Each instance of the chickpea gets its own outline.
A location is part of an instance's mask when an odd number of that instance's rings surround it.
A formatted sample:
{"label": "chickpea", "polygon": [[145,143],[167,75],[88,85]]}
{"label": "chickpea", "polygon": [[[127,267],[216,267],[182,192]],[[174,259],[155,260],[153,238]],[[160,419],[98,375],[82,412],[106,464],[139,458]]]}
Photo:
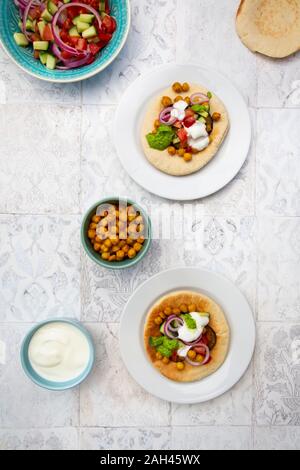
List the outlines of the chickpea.
{"label": "chickpea", "polygon": [[120,247],[118,248],[122,248],[126,245],[126,241],[125,240],[121,240],[118,245]]}
{"label": "chickpea", "polygon": [[127,245],[123,245],[125,246],[122,248],[125,254],[127,254],[130,248],[129,245],[125,244]]}
{"label": "chickpea", "polygon": [[188,312],[188,308],[186,304],[181,304],[180,307],[180,309],[182,313],[186,313]]}
{"label": "chickpea", "polygon": [[194,304],[190,304],[188,307],[189,312],[195,312],[196,310],[196,305]]}
{"label": "chickpea", "polygon": [[212,115],[213,122],[214,121],[219,121],[221,118],[221,114],[217,112],[214,112]]}
{"label": "chickpea", "polygon": [[180,371],[184,369],[185,368],[185,364],[182,362],[177,362],[176,365],[177,370],[181,370]]}
{"label": "chickpea", "polygon": [[190,96],[189,98],[188,96],[184,98],[184,101],[190,106],[191,105],[191,101]]}
{"label": "chickpea", "polygon": [[136,252],[134,248],[130,248],[128,252],[128,257],[131,259],[135,257],[137,253]]}
{"label": "chickpea", "polygon": [[188,92],[190,88],[189,84],[186,82],[185,81],[182,85],[182,89],[184,92]]}
{"label": "chickpea", "polygon": [[97,228],[97,224],[95,223],[91,223],[89,227],[89,229],[92,229],[93,230]]}
{"label": "chickpea", "polygon": [[174,146],[170,146],[169,145],[168,150],[169,155],[174,156],[176,153],[176,148]]}
{"label": "chickpea", "polygon": [[145,240],[145,237],[144,236],[140,236],[137,240],[138,243],[143,244]]}
{"label": "chickpea", "polygon": [[108,260],[111,261],[115,261],[116,259],[116,255],[110,255]]}
{"label": "chickpea", "polygon": [[173,307],[172,312],[174,315],[179,315],[181,312],[179,308],[174,308]]}
{"label": "chickpea", "polygon": [[160,312],[159,315],[162,319],[164,321],[166,319],[166,315],[162,312]]}
{"label": "chickpea", "polygon": [[105,240],[104,244],[106,247],[111,248],[112,247],[112,243],[110,239],[106,239],[108,240]]}
{"label": "chickpea", "polygon": [[134,248],[136,252],[138,252],[142,249],[142,245],[141,244],[137,242],[137,243],[134,244],[133,247]]}
{"label": "chickpea", "polygon": [[94,242],[94,250],[96,251],[100,251],[101,245],[102,244],[100,244],[96,242],[95,244]]}
{"label": "chickpea", "polygon": [[88,238],[93,239],[94,239],[96,235],[96,231],[94,230],[88,230]]}
{"label": "chickpea", "polygon": [[117,246],[113,246],[111,250],[112,253],[117,253],[119,251],[119,247]]}
{"label": "chickpea", "polygon": [[101,247],[101,252],[104,253],[108,253],[109,252],[109,248],[103,244]]}
{"label": "chickpea", "polygon": [[175,82],[172,86],[173,91],[176,93],[181,93],[183,90],[182,86],[179,82]]}
{"label": "chickpea", "polygon": [[174,100],[175,103],[179,101],[183,101],[184,100],[182,96],[178,95]]}
{"label": "chickpea", "polygon": [[[133,245],[134,244],[134,240],[130,237],[127,237],[126,242],[128,245]],[[137,249],[136,251],[138,251]]]}
{"label": "chickpea", "polygon": [[123,260],[123,259],[125,255],[126,254],[122,251],[124,250],[118,250],[116,254],[118,260]]}
{"label": "chickpea", "polygon": [[180,157],[183,157],[185,152],[185,149],[181,148],[179,148],[177,152]]}
{"label": "chickpea", "polygon": [[190,359],[193,360],[194,360],[197,354],[196,353],[194,350],[189,350],[187,354]]}
{"label": "chickpea", "polygon": [[101,256],[103,258],[101,259],[108,260],[110,255],[108,254],[110,253],[104,252],[103,252]]}
{"label": "chickpea", "polygon": [[163,356],[162,355],[159,351],[157,352],[156,353],[156,359],[161,360]]}
{"label": "chickpea", "polygon": [[197,354],[195,360],[197,362],[203,362],[204,358],[204,356],[200,354]]}
{"label": "chickpea", "polygon": [[100,219],[101,219],[100,216],[96,215],[95,214],[92,218],[92,222],[97,223],[99,223]]}
{"label": "chickpea", "polygon": [[111,239],[110,239],[113,246],[117,245],[119,242],[119,237],[117,236],[113,236],[115,237],[111,237]]}
{"label": "chickpea", "polygon": [[163,320],[162,319],[159,315],[158,317],[156,317],[154,321],[156,324],[157,325],[161,325]]}
{"label": "chickpea", "polygon": [[94,239],[96,243],[100,243],[100,245],[102,241],[98,236],[97,234]]}
{"label": "chickpea", "polygon": [[166,307],[164,310],[164,314],[168,316],[171,315],[172,311],[173,310],[169,307]]}
{"label": "chickpea", "polygon": [[188,162],[192,160],[192,154],[188,152],[186,152],[183,157],[186,162]]}
{"label": "chickpea", "polygon": [[163,357],[162,362],[165,364],[169,364],[170,361],[168,357]]}
{"label": "chickpea", "polygon": [[160,128],[161,123],[160,123],[159,119],[156,119],[154,122],[154,127],[156,130],[159,126]]}
{"label": "chickpea", "polygon": [[167,96],[163,96],[162,100],[161,101],[162,104],[165,108],[171,106],[173,103],[171,98]]}

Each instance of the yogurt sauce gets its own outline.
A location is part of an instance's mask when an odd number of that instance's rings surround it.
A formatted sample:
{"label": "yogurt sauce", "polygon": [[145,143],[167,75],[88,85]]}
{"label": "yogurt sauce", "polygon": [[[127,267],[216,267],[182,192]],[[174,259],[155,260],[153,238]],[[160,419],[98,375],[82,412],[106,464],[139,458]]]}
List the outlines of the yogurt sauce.
{"label": "yogurt sauce", "polygon": [[58,382],[62,382],[74,379],[80,375],[85,369],[89,361],[90,355],[90,347],[87,339],[80,329],[69,323],[61,322],[57,321],[46,324],[40,327],[33,335],[28,348],[28,355],[31,365],[38,375],[47,380]]}

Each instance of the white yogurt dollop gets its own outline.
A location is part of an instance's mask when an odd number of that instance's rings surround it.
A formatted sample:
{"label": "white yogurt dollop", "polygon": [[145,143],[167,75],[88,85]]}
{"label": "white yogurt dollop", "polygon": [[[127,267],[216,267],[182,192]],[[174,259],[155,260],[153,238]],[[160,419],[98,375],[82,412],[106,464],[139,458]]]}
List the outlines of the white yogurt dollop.
{"label": "white yogurt dollop", "polygon": [[59,382],[71,380],[79,376],[85,369],[88,363],[90,355],[90,350],[88,341],[85,335],[77,328],[71,324],[57,321],[43,325],[35,332],[29,344],[28,355],[31,365],[38,375],[47,380]]}
{"label": "white yogurt dollop", "polygon": [[191,342],[195,341],[199,338],[203,331],[203,329],[209,322],[209,315],[201,315],[197,312],[191,312],[190,314],[193,319],[194,319],[196,324],[196,328],[192,329],[187,326],[186,321],[178,330],[178,339],[179,339],[186,342]]}
{"label": "white yogurt dollop", "polygon": [[193,148],[199,151],[204,150],[209,144],[209,138],[208,133],[207,133],[205,124],[200,121],[196,121],[193,125],[189,127],[185,127],[185,131],[187,132],[188,138],[188,144]]}

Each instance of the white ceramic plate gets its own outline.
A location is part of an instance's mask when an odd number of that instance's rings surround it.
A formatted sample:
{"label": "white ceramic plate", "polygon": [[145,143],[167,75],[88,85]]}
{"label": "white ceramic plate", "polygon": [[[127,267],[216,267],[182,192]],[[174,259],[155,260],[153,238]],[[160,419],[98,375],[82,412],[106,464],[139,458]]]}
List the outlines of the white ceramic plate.
{"label": "white ceramic plate", "polygon": [[[125,307],[121,321],[120,330],[120,345],[122,358],[130,374],[145,390],[162,399],[178,403],[199,403],[215,398],[230,389],[240,379],[247,369],[253,354],[255,343],[255,326],[252,313],[248,303],[236,286],[225,278],[212,272],[197,268],[179,268],[159,273],[142,284],[131,297]],[[160,374],[149,361],[146,355],[143,342],[143,333],[146,316],[148,310],[154,302],[167,293],[182,289],[186,289],[200,292],[209,296],[213,299],[223,308],[230,327],[231,334],[229,351],[224,363],[215,373],[199,381],[187,383],[180,383],[169,380]]]}
{"label": "white ceramic plate", "polygon": [[[120,161],[130,176],[140,185],[150,192],[162,197],[174,200],[193,200],[207,196],[219,190],[230,182],[238,172],[246,159],[249,150],[251,139],[251,123],[248,109],[241,95],[228,79],[216,71],[193,65],[168,65],[156,69],[145,75],[140,76],[127,90],[120,101],[116,116],[114,130],[114,141]],[[176,81],[183,82],[198,83],[215,92],[224,103],[229,113],[230,123],[230,130],[222,146],[215,157],[202,169],[191,175],[178,177],[165,174],[157,169],[149,163],[143,152],[140,140],[140,131],[144,114],[151,99]]]}

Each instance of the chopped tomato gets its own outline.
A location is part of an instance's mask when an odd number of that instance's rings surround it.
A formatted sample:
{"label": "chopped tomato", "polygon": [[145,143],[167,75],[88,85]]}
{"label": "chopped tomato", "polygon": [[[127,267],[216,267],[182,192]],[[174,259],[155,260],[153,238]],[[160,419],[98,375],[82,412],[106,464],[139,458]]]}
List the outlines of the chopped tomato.
{"label": "chopped tomato", "polygon": [[70,19],[74,19],[75,17],[79,15],[79,10],[80,10],[79,8],[75,6],[72,6],[67,9],[68,16]]}
{"label": "chopped tomato", "polygon": [[185,127],[189,128],[190,127],[196,122],[195,118],[191,116],[187,117],[186,117],[183,122]]}
{"label": "chopped tomato", "polygon": [[110,14],[109,0],[105,0],[105,12],[108,14]]}
{"label": "chopped tomato", "polygon": [[89,49],[92,54],[95,55],[100,51],[102,47],[101,43],[96,43],[98,44],[92,43],[89,44]]}
{"label": "chopped tomato", "polygon": [[71,18],[67,18],[64,22],[62,26],[63,29],[68,31],[71,27],[72,29],[73,24]]}
{"label": "chopped tomato", "polygon": [[63,42],[68,42],[69,38],[70,38],[68,32],[64,30],[61,30],[60,33],[60,38],[61,38]]}
{"label": "chopped tomato", "polygon": [[111,40],[112,36],[112,34],[100,32],[98,35],[99,39],[106,44],[107,43]]}
{"label": "chopped tomato", "polygon": [[171,356],[171,360],[174,362],[177,362],[177,352],[178,351],[174,350]]}
{"label": "chopped tomato", "polygon": [[78,42],[79,38],[80,37],[69,36],[68,38],[68,42],[69,42],[71,46],[76,46]]}
{"label": "chopped tomato", "polygon": [[116,24],[115,20],[111,17],[107,15],[102,19],[102,28],[103,28],[105,32],[112,34],[115,30],[116,28]]}
{"label": "chopped tomato", "polygon": [[87,42],[85,38],[79,38],[76,46],[76,49],[81,50],[86,50],[87,48]]}
{"label": "chopped tomato", "polygon": [[182,125],[181,121],[177,120],[173,125],[175,127],[179,129],[183,126]]}
{"label": "chopped tomato", "polygon": [[195,115],[194,111],[191,109],[186,109],[185,114],[186,117],[194,117]]}
{"label": "chopped tomato", "polygon": [[61,54],[62,57],[67,60],[74,58],[74,54],[67,51],[62,51]]}
{"label": "chopped tomato", "polygon": [[201,337],[201,341],[204,345],[208,345],[209,341],[207,336],[205,334]]}
{"label": "chopped tomato", "polygon": [[43,31],[43,38],[41,38],[45,41],[52,41],[54,39],[51,27],[49,24],[46,24]]}
{"label": "chopped tomato", "polygon": [[33,33],[31,36],[31,40],[34,41],[40,41],[41,39],[40,35],[36,33]]}
{"label": "chopped tomato", "polygon": [[188,136],[184,128],[182,128],[177,131],[177,134],[181,142],[183,143],[187,141]]}
{"label": "chopped tomato", "polygon": [[193,148],[191,146],[187,145],[186,144],[185,150],[186,148],[186,152],[191,153],[193,153]]}
{"label": "chopped tomato", "polygon": [[41,14],[40,9],[38,6],[36,7],[35,7],[31,9],[30,10],[29,15],[32,20],[34,20],[40,17]]}
{"label": "chopped tomato", "polygon": [[194,349],[196,353],[200,354],[205,356],[206,352],[206,350],[204,346],[200,344],[196,346],[195,345]]}
{"label": "chopped tomato", "polygon": [[40,53],[39,51],[35,50],[34,53],[34,57],[35,59],[39,59]]}
{"label": "chopped tomato", "polygon": [[91,6],[98,11],[99,9],[99,0],[82,0],[82,4],[83,3],[87,4]]}

